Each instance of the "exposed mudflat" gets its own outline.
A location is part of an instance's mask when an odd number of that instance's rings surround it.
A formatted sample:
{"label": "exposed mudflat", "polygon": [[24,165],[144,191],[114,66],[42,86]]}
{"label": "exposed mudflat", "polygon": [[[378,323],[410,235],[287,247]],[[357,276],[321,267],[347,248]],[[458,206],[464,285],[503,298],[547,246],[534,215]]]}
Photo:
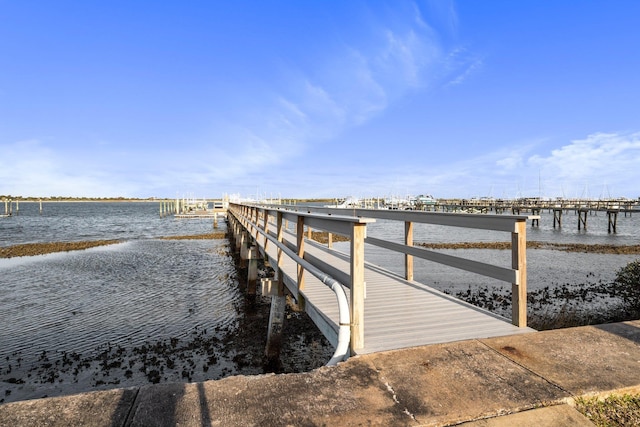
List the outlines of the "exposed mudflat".
{"label": "exposed mudflat", "polygon": [[121,240],[97,240],[95,241],[63,242],[56,242],[34,243],[22,244],[5,247],[0,247],[0,258],[6,258],[41,255],[50,253],[71,251],[78,250],[82,250],[94,247],[121,243]]}
{"label": "exposed mudflat", "polygon": [[[0,247],[0,258],[10,258],[14,257],[42,255],[50,253],[89,249],[89,248],[108,245],[122,242],[119,240],[96,240],[94,241],[62,242],[51,242],[22,244],[5,247]],[[217,232],[204,234],[177,236],[171,236],[161,237],[162,240],[194,240],[217,239],[221,239],[225,237],[225,232]]]}

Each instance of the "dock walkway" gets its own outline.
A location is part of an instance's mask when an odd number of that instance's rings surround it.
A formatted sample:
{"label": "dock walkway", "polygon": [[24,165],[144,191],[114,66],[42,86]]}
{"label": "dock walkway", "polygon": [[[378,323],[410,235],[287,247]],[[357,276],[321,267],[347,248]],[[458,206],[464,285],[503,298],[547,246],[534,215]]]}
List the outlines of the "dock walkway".
{"label": "dock walkway", "polygon": [[[365,281],[366,285],[364,311],[364,347],[358,350],[358,354],[363,354],[430,344],[456,341],[475,338],[483,338],[532,332],[531,328],[520,328],[511,324],[508,320],[452,297],[426,285],[413,281],[408,281],[376,265],[365,263]],[[315,311],[329,320],[337,334],[339,314],[335,296],[332,291],[315,277],[308,275],[305,279],[305,288],[301,291],[307,305],[306,311]],[[311,241],[306,241],[305,252],[308,258],[313,257],[315,262],[331,266],[345,275],[349,275],[350,263],[349,256],[343,253]],[[286,257],[282,268],[287,286],[295,291],[297,268],[296,262]],[[277,256],[275,246],[271,245],[267,251],[272,265],[276,264]],[[292,233],[286,233],[292,242],[294,237]],[[349,289],[344,286],[345,293],[349,296]]]}
{"label": "dock walkway", "polygon": [[[533,329],[512,324],[509,320],[455,298],[419,282],[405,279],[379,266],[364,261],[363,345],[351,348],[351,354],[364,354],[431,344],[534,332]],[[340,319],[338,305],[334,292],[318,278],[305,272],[303,288],[299,287],[299,265],[291,257],[283,256],[280,263],[282,279],[288,290],[302,305],[311,318],[333,345],[337,345]],[[311,240],[304,239],[304,259],[341,283],[343,289],[349,300],[349,305],[353,307],[353,294],[349,285],[353,266],[349,255]],[[278,247],[265,237],[263,225],[259,233],[255,224],[236,212],[252,237],[252,242],[257,245],[263,257],[276,269],[278,264]],[[298,234],[283,227],[282,242],[294,252],[297,248]]]}

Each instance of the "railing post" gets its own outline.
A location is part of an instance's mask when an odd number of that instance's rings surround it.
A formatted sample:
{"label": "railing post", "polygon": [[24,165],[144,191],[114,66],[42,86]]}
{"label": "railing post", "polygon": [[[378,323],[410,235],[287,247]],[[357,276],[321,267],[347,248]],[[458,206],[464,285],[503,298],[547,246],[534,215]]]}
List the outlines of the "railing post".
{"label": "railing post", "polygon": [[[297,216],[297,230],[296,234],[297,244],[297,254],[300,258],[304,258],[304,217],[300,216]],[[298,264],[297,267],[297,276],[298,290],[304,290],[304,270],[302,266]]]}
{"label": "railing post", "polygon": [[350,250],[351,260],[350,271],[351,281],[350,286],[351,314],[351,350],[354,351],[364,347],[364,305],[365,291],[364,268],[364,240],[366,236],[366,224],[353,224],[351,231],[351,241]]}
{"label": "railing post", "polygon": [[[276,271],[278,283],[278,295],[283,297],[284,293],[284,285],[282,268],[283,262],[283,258],[284,254],[281,248],[279,246],[277,249],[277,266]],[[282,244],[283,240],[283,215],[281,211],[277,211],[277,241]]]}
{"label": "railing post", "polygon": [[258,230],[259,218],[260,214],[260,210],[258,207],[254,207],[255,215],[255,220],[253,221],[255,225],[254,232],[255,232],[254,237],[256,240],[257,242],[258,237],[260,234]]}
{"label": "railing post", "polygon": [[[414,268],[414,261],[412,255],[405,254],[405,279],[412,281],[414,276],[413,272]],[[409,246],[413,246],[413,222],[405,221],[405,245]]]}
{"label": "railing post", "polygon": [[[268,220],[269,216],[268,211],[269,210],[265,209],[263,215],[263,229],[267,237],[269,234],[269,222]],[[267,261],[268,260],[267,251],[269,240],[265,236],[264,241],[264,245],[265,261]]]}
{"label": "railing post", "polygon": [[519,221],[515,223],[515,229],[512,235],[512,267],[517,273],[516,279],[517,283],[512,283],[512,322],[515,326],[522,327],[527,327],[527,291],[526,287],[527,275],[526,269],[527,265],[526,260],[526,221]]}

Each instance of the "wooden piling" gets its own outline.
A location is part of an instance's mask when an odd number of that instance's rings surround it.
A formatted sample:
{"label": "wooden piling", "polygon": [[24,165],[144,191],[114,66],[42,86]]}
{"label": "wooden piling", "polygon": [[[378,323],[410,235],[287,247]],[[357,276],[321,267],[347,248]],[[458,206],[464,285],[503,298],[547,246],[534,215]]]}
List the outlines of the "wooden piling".
{"label": "wooden piling", "polygon": [[618,210],[613,210],[609,209],[611,210],[607,210],[608,224],[608,233],[611,233],[613,229],[613,233],[616,233],[617,218],[618,214]]}
{"label": "wooden piling", "polygon": [[561,228],[561,223],[563,210],[560,208],[554,208],[553,211],[554,218],[553,223],[553,228],[556,228],[556,222],[557,220],[558,228]]}
{"label": "wooden piling", "polygon": [[248,253],[248,257],[247,264],[248,262],[247,281],[247,295],[256,295],[257,280],[258,274],[258,262],[259,252],[257,246],[254,245],[250,247]]}
{"label": "wooden piling", "polygon": [[283,328],[286,303],[286,299],[284,295],[279,294],[276,284],[270,279],[261,279],[262,296],[267,296],[271,295],[271,303],[269,320],[267,341],[265,351],[265,356],[271,361],[277,360],[280,355],[282,340],[282,332]]}
{"label": "wooden piling", "polygon": [[249,241],[250,240],[248,231],[242,231],[240,241],[240,267],[244,269],[247,265],[247,261],[249,256],[249,250],[250,246]]}
{"label": "wooden piling", "polygon": [[577,210],[578,216],[578,230],[581,230],[581,225],[584,226],[584,229],[586,232],[587,228],[587,214],[589,210],[590,209],[584,208],[580,208]]}

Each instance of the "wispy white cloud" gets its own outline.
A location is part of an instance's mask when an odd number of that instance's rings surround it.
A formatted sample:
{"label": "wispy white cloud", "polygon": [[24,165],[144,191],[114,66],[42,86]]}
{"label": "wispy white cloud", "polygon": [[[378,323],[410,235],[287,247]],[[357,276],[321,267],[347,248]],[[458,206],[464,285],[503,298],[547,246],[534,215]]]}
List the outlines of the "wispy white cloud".
{"label": "wispy white cloud", "polygon": [[462,157],[450,163],[429,164],[425,171],[414,167],[408,168],[390,164],[381,174],[379,170],[370,170],[365,166],[354,165],[347,179],[333,185],[322,195],[351,194],[360,197],[430,193],[438,197],[466,197],[487,196],[511,198],[527,196],[558,197],[624,197],[635,198],[640,196],[640,167],[640,133],[596,133],[581,139],[570,141],[559,148],[544,152],[540,152],[549,142],[548,138],[525,141],[474,157]]}
{"label": "wispy white cloud", "polygon": [[475,74],[481,71],[484,65],[484,59],[476,53],[463,46],[458,46],[449,52],[446,60],[448,77],[448,81],[444,86],[453,86],[460,85]]}
{"label": "wispy white cloud", "polygon": [[448,196],[465,197],[481,196],[508,197],[534,196],[551,197],[626,197],[635,198],[640,196],[640,188],[637,184],[640,180],[640,132],[632,133],[594,133],[583,139],[577,139],[549,152],[538,152],[549,142],[548,138],[526,141],[472,158],[464,158],[449,164],[434,165],[427,176],[407,175],[407,186],[416,192],[427,191]]}
{"label": "wispy white cloud", "polygon": [[[640,180],[640,132],[634,133],[594,133],[583,139],[573,140],[568,144],[552,151],[547,155],[535,155],[530,157],[527,163],[530,168],[537,168],[543,176],[552,178],[547,178],[548,186],[558,191],[560,187],[573,190],[571,196],[588,196],[584,192],[585,188],[601,189],[605,185],[610,195],[636,197],[640,194],[640,188],[637,184]],[[598,190],[593,190],[594,194],[588,195],[592,197],[599,197]]]}
{"label": "wispy white cloud", "polygon": [[254,108],[251,120],[241,120],[233,124],[223,124],[224,131],[217,133],[211,137],[228,141],[224,148],[218,149],[217,158],[225,158],[222,167],[227,177],[237,177],[239,182],[247,178],[246,166],[251,165],[255,174],[260,169],[277,167],[302,161],[308,147],[319,144],[332,144],[332,140],[346,130],[363,124],[382,114],[393,103],[411,91],[424,89],[458,66],[452,63],[434,30],[430,27],[418,8],[414,7],[406,11],[406,15],[394,20],[394,26],[383,19],[371,23],[372,27],[363,31],[374,35],[366,42],[351,43],[347,37],[339,37],[343,42],[320,54],[310,66],[292,65],[288,60],[285,69],[286,85],[270,89],[273,94],[272,99]]}
{"label": "wispy white cloud", "polygon": [[130,182],[136,178],[118,179],[117,173],[107,173],[99,164],[104,158],[96,158],[92,161],[88,161],[85,157],[70,153],[63,155],[39,140],[26,140],[13,143],[0,143],[0,158],[4,159],[0,172],[0,193],[27,196],[52,196],[56,195],[77,196],[103,195],[110,196],[133,196],[134,185]]}

